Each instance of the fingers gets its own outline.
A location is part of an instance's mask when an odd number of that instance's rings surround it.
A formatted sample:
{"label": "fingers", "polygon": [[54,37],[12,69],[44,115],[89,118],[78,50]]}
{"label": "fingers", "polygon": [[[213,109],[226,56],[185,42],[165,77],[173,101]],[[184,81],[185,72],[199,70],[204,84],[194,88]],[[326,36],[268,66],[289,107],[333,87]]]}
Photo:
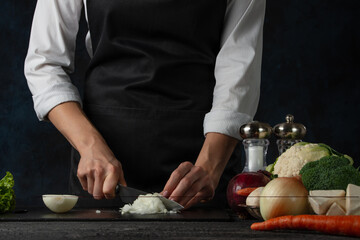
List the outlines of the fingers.
{"label": "fingers", "polygon": [[102,191],[103,191],[104,195],[106,199],[111,199],[115,197],[115,189],[118,181],[118,177],[116,174],[112,173],[105,178]]}
{"label": "fingers", "polygon": [[80,159],[77,175],[80,182],[84,190],[91,194],[96,199],[100,199],[104,198],[110,199],[115,197],[115,188],[118,183],[126,185],[126,181],[125,180],[120,162],[116,160],[111,162],[107,161],[91,160]]}
{"label": "fingers", "polygon": [[162,193],[164,197],[169,197],[173,192],[180,182],[188,172],[192,170],[193,164],[190,162],[182,162],[176,170],[174,170],[166,184]]}
{"label": "fingers", "polygon": [[122,169],[120,175],[118,182],[119,183],[124,186],[128,186],[127,185]]}
{"label": "fingers", "polygon": [[166,197],[177,202],[187,208],[199,202],[204,200],[206,201],[212,199],[214,194],[215,188],[207,172],[203,168],[196,166],[189,162],[184,162],[172,173],[162,193]]}
{"label": "fingers", "polygon": [[184,195],[180,196],[176,199],[173,200],[177,202],[180,204],[185,207],[187,207],[186,206],[190,200],[194,198],[194,196],[196,196],[201,189],[203,187],[198,183],[200,182],[197,182],[190,187],[190,188]]}
{"label": "fingers", "polygon": [[198,192],[203,188],[203,181],[200,180],[205,177],[205,173],[200,167],[194,166],[193,166],[189,172],[181,179],[169,198],[181,204],[185,204]]}
{"label": "fingers", "polygon": [[81,184],[82,188],[86,191],[88,190],[88,186],[87,179],[86,175],[81,173],[78,171],[77,176]]}
{"label": "fingers", "polygon": [[88,184],[87,189],[88,193],[92,195],[93,194],[94,182],[94,178],[90,175],[88,176],[87,177],[87,182]]}
{"label": "fingers", "polygon": [[185,204],[183,205],[185,210],[196,204],[199,202],[205,202],[211,200],[213,198],[214,194],[211,189],[207,188],[204,188],[203,190],[199,192],[189,201]]}
{"label": "fingers", "polygon": [[94,178],[93,182],[94,182],[93,192],[92,194],[95,199],[101,199],[104,197],[103,188],[104,178],[105,178],[104,174],[104,170],[101,168],[100,168],[96,171],[94,171]]}
{"label": "fingers", "polygon": [[99,199],[103,198],[104,195],[102,191],[103,185],[104,176],[102,168],[98,168],[90,170],[85,171],[85,172],[79,169],[78,170],[78,178],[82,186],[85,191],[88,191],[89,194],[93,195],[95,199]]}
{"label": "fingers", "polygon": [[105,178],[103,186],[103,192],[106,199],[111,199],[115,197],[115,193],[116,185],[119,183],[125,186],[126,186],[126,182],[122,171],[121,164],[119,164],[120,166],[118,167],[113,167],[110,172],[112,172]]}

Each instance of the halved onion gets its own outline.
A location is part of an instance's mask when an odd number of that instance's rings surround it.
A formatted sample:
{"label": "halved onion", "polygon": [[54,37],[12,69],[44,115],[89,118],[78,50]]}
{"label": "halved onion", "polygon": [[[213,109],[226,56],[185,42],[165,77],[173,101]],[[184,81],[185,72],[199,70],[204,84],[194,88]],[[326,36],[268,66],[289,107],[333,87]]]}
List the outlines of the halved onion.
{"label": "halved onion", "polygon": [[56,213],[64,213],[71,210],[76,204],[78,200],[78,196],[72,195],[63,195],[49,194],[47,195],[43,195],[42,198],[45,205],[52,211]]}

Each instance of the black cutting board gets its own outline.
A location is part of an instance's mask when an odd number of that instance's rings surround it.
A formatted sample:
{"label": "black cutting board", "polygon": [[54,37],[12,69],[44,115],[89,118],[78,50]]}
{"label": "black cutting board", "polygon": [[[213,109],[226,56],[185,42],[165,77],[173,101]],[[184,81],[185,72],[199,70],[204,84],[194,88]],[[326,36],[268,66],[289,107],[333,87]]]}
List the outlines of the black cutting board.
{"label": "black cutting board", "polygon": [[[20,211],[12,213],[0,214],[0,221],[232,221],[232,217],[229,211],[223,209],[205,208],[195,208],[184,211],[180,213],[156,214],[141,215],[139,214],[126,214],[122,215],[118,210],[118,209],[74,209],[66,213],[56,214],[45,208],[36,208],[25,211]],[[97,210],[101,211],[97,214]]]}

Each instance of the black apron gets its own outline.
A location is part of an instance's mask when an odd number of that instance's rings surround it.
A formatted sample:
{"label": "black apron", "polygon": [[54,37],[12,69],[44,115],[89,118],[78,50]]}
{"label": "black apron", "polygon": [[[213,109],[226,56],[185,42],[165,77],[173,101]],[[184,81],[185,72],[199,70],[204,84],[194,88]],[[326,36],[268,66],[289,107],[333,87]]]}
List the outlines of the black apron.
{"label": "black apron", "polygon": [[[204,141],[203,130],[203,122],[205,114],[210,111],[215,83],[214,72],[215,62],[220,46],[220,39],[227,0],[87,0],[88,20],[93,50],[93,55],[86,75],[84,95],[84,110],[91,121],[100,132],[122,165],[128,186],[151,192],[161,192],[171,173],[181,162],[188,161],[195,162]],[[218,188],[220,199],[225,203],[224,193],[228,180],[239,171],[239,151],[230,161]],[[86,195],[76,176],[79,154],[74,150],[72,156],[72,171],[70,179],[71,192],[75,194]],[[111,201],[97,201],[98,204],[108,206]]]}

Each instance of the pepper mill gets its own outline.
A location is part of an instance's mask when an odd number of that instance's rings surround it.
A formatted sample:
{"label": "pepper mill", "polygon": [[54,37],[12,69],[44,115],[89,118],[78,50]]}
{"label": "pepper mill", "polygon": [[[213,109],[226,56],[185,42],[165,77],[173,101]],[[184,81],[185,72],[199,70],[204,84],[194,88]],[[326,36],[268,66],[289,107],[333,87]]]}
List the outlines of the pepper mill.
{"label": "pepper mill", "polygon": [[240,127],[240,134],[243,139],[243,143],[245,151],[246,156],[246,160],[243,172],[255,172],[259,170],[265,170],[266,166],[266,158],[269,142],[268,138],[271,136],[272,130],[271,126],[269,124],[256,121],[253,121]]}
{"label": "pepper mill", "polygon": [[293,145],[297,143],[302,141],[306,134],[306,128],[303,124],[299,123],[294,123],[294,116],[290,114],[287,114],[285,120],[286,118],[286,122],[278,124],[274,126],[273,131],[275,135],[279,138],[276,142],[278,147],[279,155],[280,155]]}

